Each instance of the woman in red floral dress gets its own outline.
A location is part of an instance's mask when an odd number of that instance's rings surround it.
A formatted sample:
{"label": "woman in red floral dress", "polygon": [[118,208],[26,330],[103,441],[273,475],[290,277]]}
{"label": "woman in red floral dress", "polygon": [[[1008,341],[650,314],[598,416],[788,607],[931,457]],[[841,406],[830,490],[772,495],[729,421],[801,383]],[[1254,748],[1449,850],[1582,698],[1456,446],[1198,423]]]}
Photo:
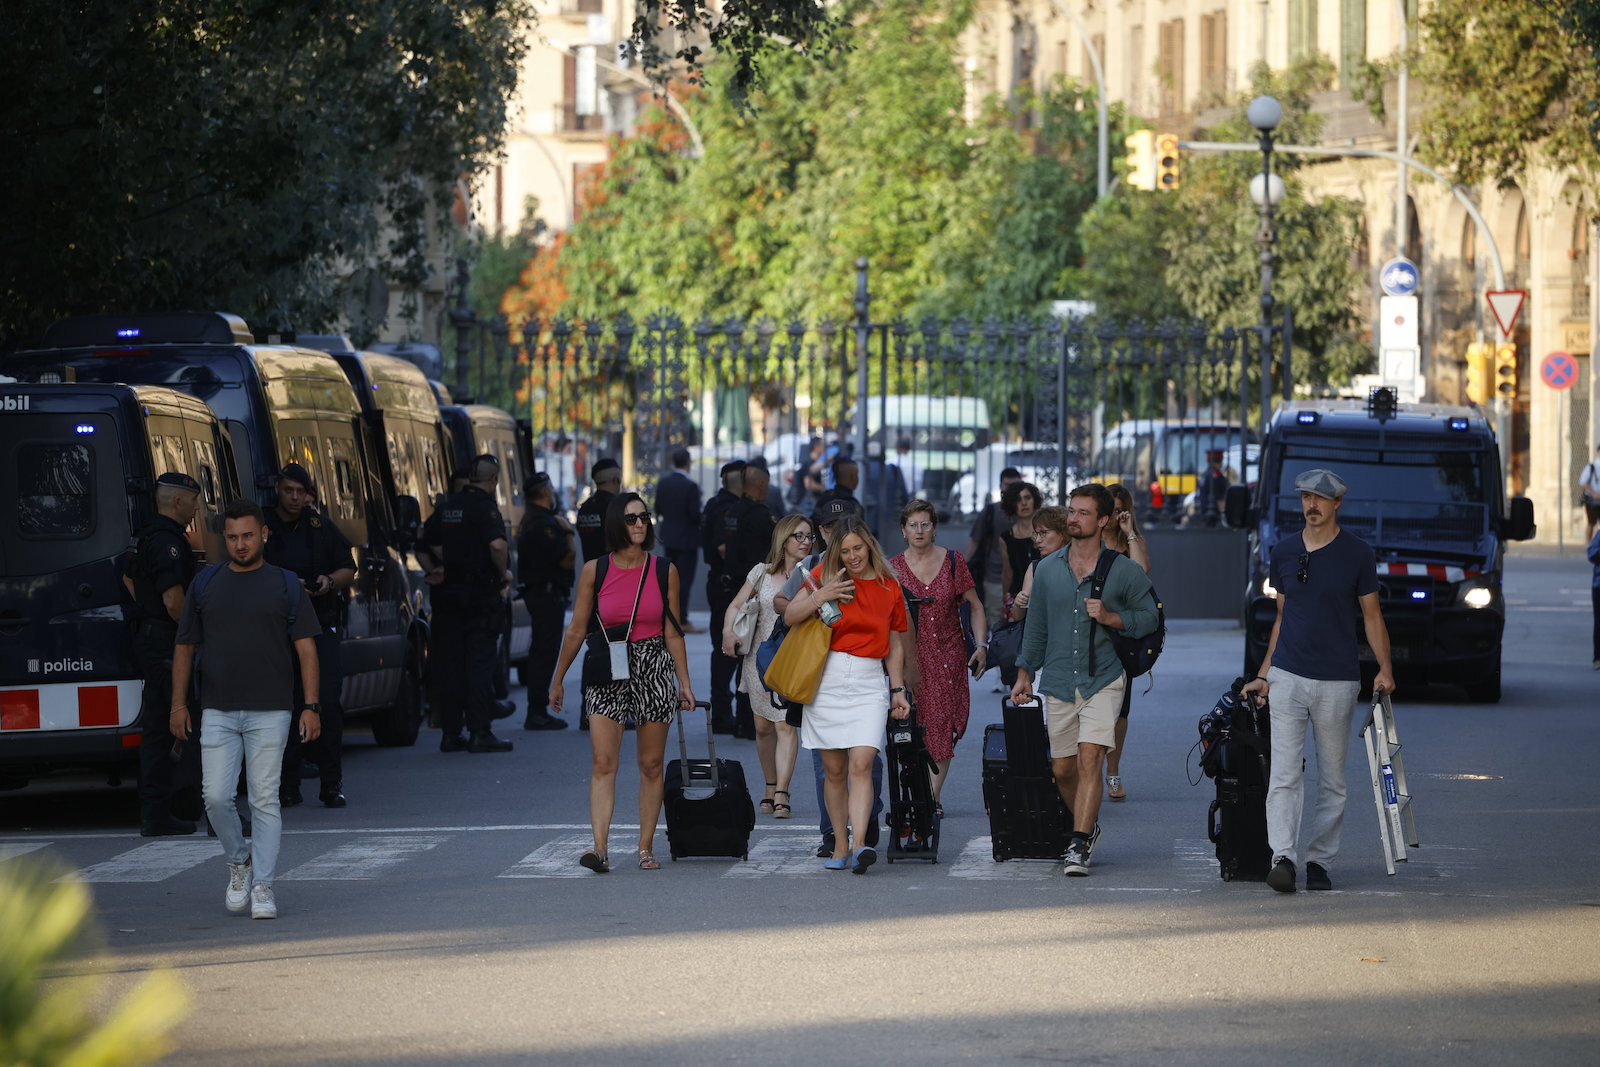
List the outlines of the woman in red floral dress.
{"label": "woman in red floral dress", "polygon": [[[890,561],[909,602],[917,605],[917,658],[921,681],[915,691],[918,720],[925,726],[928,752],[939,768],[930,781],[937,812],[942,815],[939,798],[953,756],[955,743],[966,731],[970,709],[969,667],[979,669],[985,665],[987,628],[982,603],[965,560],[959,552],[936,546],[937,520],[932,503],[921,499],[910,501],[901,512],[901,526],[908,548]],[[972,627],[978,647],[971,660],[967,660],[958,609],[963,600],[970,605]]]}

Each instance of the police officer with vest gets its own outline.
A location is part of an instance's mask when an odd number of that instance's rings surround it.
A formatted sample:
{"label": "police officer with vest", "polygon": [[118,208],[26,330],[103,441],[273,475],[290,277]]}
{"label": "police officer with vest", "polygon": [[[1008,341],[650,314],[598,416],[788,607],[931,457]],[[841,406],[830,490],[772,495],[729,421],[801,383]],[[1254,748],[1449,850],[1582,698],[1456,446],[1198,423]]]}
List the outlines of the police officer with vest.
{"label": "police officer with vest", "polygon": [[141,836],[187,835],[196,832],[196,822],[177,818],[173,808],[188,805],[198,816],[200,772],[198,743],[178,743],[168,728],[171,699],[173,647],[186,592],[198,564],[184,532],[198,511],[200,486],[190,475],[170,471],[157,478],[155,493],[156,516],[139,532],[135,557],[127,577],[137,609],[133,614],[133,650],[144,679],[141,706],[140,782]]}
{"label": "police officer with vest", "polygon": [[595,490],[577,510],[577,534],[584,562],[597,559],[606,552],[604,521],[609,504],[621,490],[622,471],[619,462],[610,458],[601,458],[590,468]]}
{"label": "police officer with vest", "polygon": [[[744,578],[744,574],[734,575],[731,571],[729,554],[748,503],[742,495],[746,461],[736,460],[723,465],[720,472],[722,487],[702,512],[702,554],[708,566],[706,590],[713,632],[719,627]],[[719,641],[713,641],[711,655],[711,701],[713,708],[713,729],[715,733],[734,734],[738,730],[734,711],[732,685],[739,661],[722,653]]]}
{"label": "police officer with vest", "polygon": [[[281,469],[275,486],[276,506],[266,512],[265,559],[298,575],[316,612],[322,632],[315,638],[319,670],[319,691],[315,698],[321,724],[321,737],[309,748],[301,747],[297,709],[284,752],[279,801],[284,808],[301,804],[302,759],[310,755],[320,767],[320,799],[327,808],[344,808],[347,802],[342,790],[342,677],[340,646],[348,612],[348,592],[357,574],[352,546],[335,524],[311,505],[316,489],[311,475],[301,464],[290,462]],[[297,693],[296,708],[314,701]]]}
{"label": "police officer with vest", "polygon": [[567,720],[549,715],[547,696],[559,655],[567,608],[574,583],[576,556],[573,531],[564,518],[556,512],[556,494],[549,475],[538,471],[528,478],[523,489],[527,507],[518,534],[518,562],[520,594],[528,609],[532,625],[532,635],[527,662],[528,714],[523,727],[528,730],[557,730],[567,728]]}
{"label": "police officer with vest", "polygon": [[[465,706],[458,700],[446,699],[441,710],[441,752],[511,752],[513,744],[496,736],[490,728],[494,715],[494,681],[505,590],[509,584],[507,536],[504,521],[493,494],[499,478],[500,462],[490,454],[477,455],[468,467],[468,484],[432,513],[424,525],[417,553],[431,587],[432,625],[437,641],[439,677],[458,681],[465,688]],[[464,720],[468,735],[461,733]]]}

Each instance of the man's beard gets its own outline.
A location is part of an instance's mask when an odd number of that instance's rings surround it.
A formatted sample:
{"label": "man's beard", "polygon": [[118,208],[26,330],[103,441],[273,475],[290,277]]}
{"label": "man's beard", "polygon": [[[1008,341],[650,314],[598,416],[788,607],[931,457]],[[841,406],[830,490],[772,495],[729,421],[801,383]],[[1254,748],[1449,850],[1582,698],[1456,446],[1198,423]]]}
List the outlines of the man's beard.
{"label": "man's beard", "polygon": [[249,554],[246,558],[241,559],[236,555],[233,556],[233,561],[241,567],[248,568],[252,566],[261,560],[264,554],[264,542],[260,542],[255,546],[254,551]]}

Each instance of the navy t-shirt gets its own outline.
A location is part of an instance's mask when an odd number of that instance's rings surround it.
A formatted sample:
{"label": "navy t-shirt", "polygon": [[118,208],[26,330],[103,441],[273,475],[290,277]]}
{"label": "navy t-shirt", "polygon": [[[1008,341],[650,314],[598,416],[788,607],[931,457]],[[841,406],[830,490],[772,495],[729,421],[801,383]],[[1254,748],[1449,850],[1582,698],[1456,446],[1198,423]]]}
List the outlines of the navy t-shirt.
{"label": "navy t-shirt", "polygon": [[1306,583],[1299,583],[1300,557],[1305,550],[1302,538],[1287,538],[1276,545],[1271,553],[1270,574],[1272,583],[1284,598],[1280,627],[1271,665],[1305,678],[1320,680],[1360,680],[1360,670],[1356,628],[1360,615],[1358,597],[1378,591],[1375,551],[1366,543],[1342,528],[1331,542],[1308,555]]}

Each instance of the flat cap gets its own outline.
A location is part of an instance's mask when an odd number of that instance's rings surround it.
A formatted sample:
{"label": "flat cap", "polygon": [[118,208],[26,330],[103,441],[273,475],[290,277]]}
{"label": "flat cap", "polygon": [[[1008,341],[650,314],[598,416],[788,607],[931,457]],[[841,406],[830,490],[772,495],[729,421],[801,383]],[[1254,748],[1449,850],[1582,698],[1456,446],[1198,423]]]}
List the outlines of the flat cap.
{"label": "flat cap", "polygon": [[845,517],[857,514],[859,510],[859,505],[855,500],[846,498],[834,498],[825,502],[817,508],[813,516],[814,520],[820,525],[826,525]]}
{"label": "flat cap", "polygon": [[1333,472],[1319,467],[1304,472],[1295,479],[1295,486],[1298,491],[1311,493],[1332,500],[1341,500],[1347,490],[1346,482]]}
{"label": "flat cap", "polygon": [[194,478],[181,472],[169,471],[159,476],[156,480],[156,485],[178,488],[199,494],[202,488]]}
{"label": "flat cap", "polygon": [[748,465],[745,460],[734,460],[723,465],[720,470],[720,476],[725,477],[734,473],[742,473]]}
{"label": "flat cap", "polygon": [[592,465],[591,470],[591,479],[598,480],[603,473],[609,470],[615,469],[620,470],[620,465],[618,461],[612,458],[601,458]]}
{"label": "flat cap", "polygon": [[294,462],[290,462],[282,467],[279,473],[279,480],[287,479],[300,485],[308,491],[315,493],[314,482],[309,472],[301,464]]}

